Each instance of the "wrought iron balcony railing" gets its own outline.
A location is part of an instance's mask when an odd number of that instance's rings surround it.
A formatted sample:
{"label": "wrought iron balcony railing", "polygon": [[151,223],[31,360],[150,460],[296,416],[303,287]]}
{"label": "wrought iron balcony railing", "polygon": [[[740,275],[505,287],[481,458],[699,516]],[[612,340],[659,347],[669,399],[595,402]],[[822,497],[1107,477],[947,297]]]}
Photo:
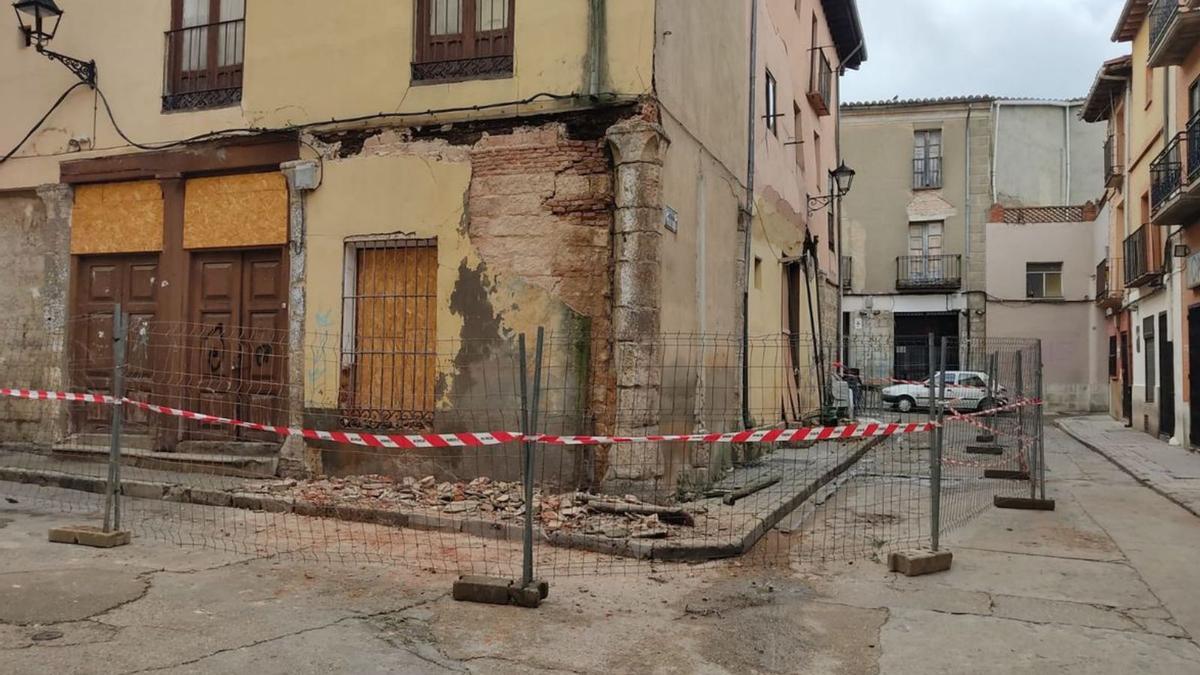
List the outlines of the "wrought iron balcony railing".
{"label": "wrought iron balcony railing", "polygon": [[1095,300],[1096,304],[1102,307],[1117,306],[1121,304],[1124,289],[1123,282],[1123,271],[1122,258],[1111,258],[1101,261],[1096,267],[1096,285]]}
{"label": "wrought iron balcony railing", "polygon": [[166,40],[162,110],[167,111],[219,107],[238,104],[241,100],[242,93],[245,23],[244,18],[166,31]]}
{"label": "wrought iron balcony railing", "polygon": [[896,289],[901,290],[943,290],[961,288],[961,255],[928,255],[924,256],[897,256],[897,274]]}
{"label": "wrought iron balcony railing", "polygon": [[1175,18],[1179,11],[1179,0],[1155,0],[1151,6],[1148,13],[1150,29],[1150,51],[1155,50],[1166,33],[1171,21]]}
{"label": "wrought iron balcony railing", "polygon": [[1125,239],[1123,245],[1125,268],[1124,278],[1126,287],[1137,287],[1153,283],[1158,279],[1161,273],[1160,264],[1154,260],[1154,251],[1150,248],[1149,235],[1150,225],[1143,225]]}
{"label": "wrought iron balcony railing", "polygon": [[1152,210],[1158,210],[1168,201],[1178,195],[1184,184],[1183,179],[1185,175],[1184,159],[1186,146],[1186,132],[1177,135],[1170,141],[1164,149],[1150,164],[1150,174],[1151,186],[1150,197]]}
{"label": "wrought iron balcony railing", "polygon": [[823,49],[817,48],[813,52],[811,81],[807,97],[811,105],[819,116],[828,115],[832,109],[832,93],[833,71],[830,62]]}
{"label": "wrought iron balcony railing", "polygon": [[1106,186],[1111,187],[1116,187],[1119,183],[1122,177],[1123,171],[1123,165],[1118,154],[1120,149],[1116,141],[1116,136],[1110,135],[1105,142],[1104,147],[1104,160],[1105,182]]}

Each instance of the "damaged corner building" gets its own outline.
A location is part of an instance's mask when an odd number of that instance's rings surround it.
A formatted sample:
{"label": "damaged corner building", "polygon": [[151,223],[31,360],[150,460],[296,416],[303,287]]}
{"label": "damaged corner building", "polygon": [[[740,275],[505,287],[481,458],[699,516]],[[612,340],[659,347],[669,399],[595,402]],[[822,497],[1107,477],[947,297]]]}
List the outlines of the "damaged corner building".
{"label": "damaged corner building", "polygon": [[[785,18],[761,10],[755,25],[747,3],[653,0],[444,0],[379,3],[368,22],[334,23],[336,49],[295,46],[328,16],[320,3],[211,3],[210,25],[188,25],[179,5],[140,0],[118,10],[73,3],[69,24],[54,45],[95,60],[105,107],[79,87],[0,166],[0,236],[6,242],[0,287],[10,319],[0,355],[12,387],[108,392],[114,385],[113,330],[127,331],[123,392],[131,399],[202,415],[183,416],[128,406],[122,436],[128,463],[248,476],[434,476],[437,481],[512,480],[521,475],[520,449],[511,444],[490,447],[370,448],[335,441],[328,434],[458,434],[531,430],[551,434],[634,436],[796,426],[823,412],[826,371],[839,337],[840,242],[835,204],[814,211],[808,196],[827,195],[837,153],[838,74],[866,58],[852,0],[804,0]],[[538,447],[538,474],[564,488],[646,496],[710,484],[751,449],[662,443]],[[64,403],[50,416],[13,405],[0,419],[3,440],[40,443],[65,456],[104,457],[110,409]],[[0,77],[27,92],[0,124],[0,146],[16,145],[55,97],[57,82],[0,58]],[[123,33],[167,33],[165,64],[157,44],[117,77],[115,63],[132,63]],[[229,422],[322,431],[299,436]]]}

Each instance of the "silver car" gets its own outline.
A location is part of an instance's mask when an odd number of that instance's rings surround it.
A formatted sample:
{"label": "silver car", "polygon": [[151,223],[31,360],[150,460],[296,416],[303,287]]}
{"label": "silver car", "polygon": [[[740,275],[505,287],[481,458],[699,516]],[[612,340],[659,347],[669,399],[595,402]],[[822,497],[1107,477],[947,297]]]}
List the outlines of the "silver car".
{"label": "silver car", "polygon": [[[979,371],[945,371],[945,395],[939,402],[955,410],[985,411],[1008,403],[1008,391],[1002,386],[989,387],[990,381],[987,374]],[[909,412],[917,408],[929,408],[929,388],[927,379],[919,383],[902,383],[886,387],[881,392],[883,402],[902,412]],[[934,383],[934,391],[941,392],[942,373],[936,373]]]}

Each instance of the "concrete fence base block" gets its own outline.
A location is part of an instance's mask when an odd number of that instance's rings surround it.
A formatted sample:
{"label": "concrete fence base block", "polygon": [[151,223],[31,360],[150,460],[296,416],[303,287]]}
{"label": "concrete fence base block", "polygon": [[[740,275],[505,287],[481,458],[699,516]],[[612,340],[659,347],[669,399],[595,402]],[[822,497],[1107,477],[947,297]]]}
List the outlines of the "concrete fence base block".
{"label": "concrete fence base block", "polygon": [[1054,511],[1056,507],[1055,500],[1051,499],[1038,499],[1023,497],[1008,497],[997,495],[994,498],[994,506],[998,508],[1010,509],[1027,510]]}
{"label": "concrete fence base block", "polygon": [[993,444],[968,444],[965,449],[965,453],[973,454],[999,455],[1003,454],[1003,449],[1001,446]]}
{"label": "concrete fence base block", "polygon": [[67,526],[50,529],[48,535],[49,541],[53,543],[62,543],[87,546],[99,548],[111,548],[129,544],[131,540],[131,535],[129,531],[117,531],[105,532],[100,528],[92,526]]}
{"label": "concrete fence base block", "polygon": [[1002,479],[1028,481],[1030,478],[1028,471],[1001,469],[985,469],[984,474],[984,478],[993,479]]}
{"label": "concrete fence base block", "polygon": [[951,552],[946,550],[934,551],[922,550],[892,552],[889,557],[889,570],[909,576],[917,576],[950,570],[953,557]]}
{"label": "concrete fence base block", "polygon": [[516,605],[521,607],[538,608],[542,600],[548,597],[549,587],[547,582],[536,580],[525,586],[516,581],[502,578],[482,576],[463,576],[453,583],[452,597],[457,601],[504,605]]}
{"label": "concrete fence base block", "polygon": [[996,438],[994,434],[988,433],[981,433],[976,436],[976,442],[982,444],[995,444]]}

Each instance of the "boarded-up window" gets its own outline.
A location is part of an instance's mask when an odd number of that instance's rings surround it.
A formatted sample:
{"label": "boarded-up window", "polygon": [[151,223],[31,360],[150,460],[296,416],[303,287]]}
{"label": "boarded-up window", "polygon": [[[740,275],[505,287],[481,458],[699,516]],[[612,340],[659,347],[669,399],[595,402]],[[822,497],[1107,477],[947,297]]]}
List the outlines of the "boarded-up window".
{"label": "boarded-up window", "polygon": [[447,80],[502,76],[510,76],[513,71],[513,16],[516,0],[416,0],[416,45],[412,69],[412,80]]}
{"label": "boarded-up window", "polygon": [[342,411],[345,426],[353,428],[415,430],[427,430],[432,427],[436,376],[437,247],[434,239],[393,239],[351,241],[347,245],[344,308]]}

